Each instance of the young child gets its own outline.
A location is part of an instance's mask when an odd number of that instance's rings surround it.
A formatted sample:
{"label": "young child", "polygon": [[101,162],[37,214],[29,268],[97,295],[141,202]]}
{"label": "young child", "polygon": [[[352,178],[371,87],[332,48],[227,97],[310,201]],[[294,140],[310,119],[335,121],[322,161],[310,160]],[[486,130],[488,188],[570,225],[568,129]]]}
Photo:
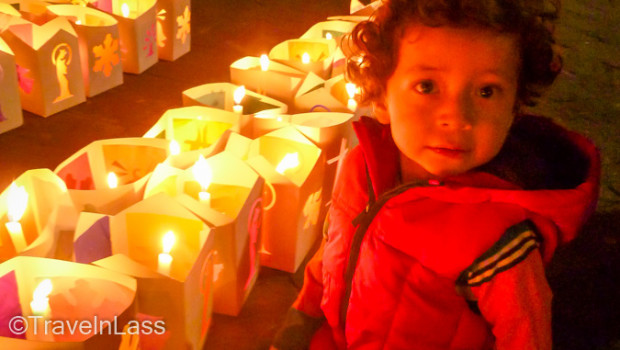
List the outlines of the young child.
{"label": "young child", "polygon": [[307,266],[304,285],[272,347],[280,349],[516,349],[551,349],[551,294],[544,271],[557,245],[571,240],[594,209],[598,195],[599,161],[595,147],[586,139],[543,118],[523,114],[521,106],[533,104],[543,88],[551,84],[561,68],[561,60],[553,49],[551,26],[558,5],[543,0],[386,0],[371,19],[356,26],[349,39],[348,77],[362,89],[362,102],[372,102],[375,119],[363,117],[354,125],[360,144],[347,155],[334,191],[325,243]]}

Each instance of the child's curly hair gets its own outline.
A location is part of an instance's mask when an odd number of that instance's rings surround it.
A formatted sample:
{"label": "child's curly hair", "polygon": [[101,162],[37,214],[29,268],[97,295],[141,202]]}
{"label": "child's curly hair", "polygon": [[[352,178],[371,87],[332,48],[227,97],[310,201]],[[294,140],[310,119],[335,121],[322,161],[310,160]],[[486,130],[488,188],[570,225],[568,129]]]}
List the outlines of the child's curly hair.
{"label": "child's curly hair", "polygon": [[361,88],[360,102],[365,103],[380,100],[384,95],[387,81],[393,72],[397,63],[399,43],[407,28],[412,22],[434,27],[447,25],[459,27],[478,26],[517,36],[521,57],[516,110],[521,105],[534,106],[543,89],[552,84],[562,67],[562,60],[555,47],[553,35],[553,24],[559,12],[559,0],[383,0],[382,4],[369,20],[357,24],[353,30],[343,41],[343,48],[347,55],[347,78]]}

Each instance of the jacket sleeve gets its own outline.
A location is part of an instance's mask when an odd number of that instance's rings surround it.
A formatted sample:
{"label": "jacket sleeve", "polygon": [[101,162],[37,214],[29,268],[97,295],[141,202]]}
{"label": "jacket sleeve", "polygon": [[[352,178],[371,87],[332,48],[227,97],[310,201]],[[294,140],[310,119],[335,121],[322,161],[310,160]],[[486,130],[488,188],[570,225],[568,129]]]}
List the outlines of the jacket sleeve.
{"label": "jacket sleeve", "polygon": [[531,223],[527,222],[514,226],[486,253],[473,264],[464,274],[468,285],[481,314],[491,326],[496,340],[496,349],[503,350],[533,349],[538,350],[548,350],[552,349],[551,324],[551,304],[552,294],[547,282],[543,263],[539,249],[539,239]]}
{"label": "jacket sleeve", "polygon": [[280,350],[307,349],[314,334],[320,328],[324,321],[323,314],[320,307],[323,289],[322,280],[322,266],[323,242],[317,252],[305,267],[304,276],[304,284],[297,298],[287,313],[284,323],[275,336],[272,347]]}

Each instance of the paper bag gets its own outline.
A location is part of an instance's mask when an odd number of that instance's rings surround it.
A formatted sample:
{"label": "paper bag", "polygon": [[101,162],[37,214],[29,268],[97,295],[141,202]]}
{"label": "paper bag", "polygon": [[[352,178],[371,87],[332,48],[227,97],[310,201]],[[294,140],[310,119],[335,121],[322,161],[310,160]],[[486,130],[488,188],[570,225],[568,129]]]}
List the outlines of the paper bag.
{"label": "paper bag", "polygon": [[[168,155],[168,141],[161,139],[139,138],[122,138],[96,141],[88,145],[61,163],[54,171],[66,184],[73,202],[77,210],[103,213],[113,215],[142,199],[145,184],[155,166],[166,159]],[[111,172],[118,180],[118,187],[110,188],[108,181]]]}
{"label": "paper bag", "polygon": [[336,40],[338,46],[340,46],[341,40],[343,35],[350,33],[355,25],[355,23],[348,21],[324,21],[315,24],[303,34],[300,38],[303,39],[332,39]]}
{"label": "paper bag", "polygon": [[[7,321],[14,317],[22,317],[24,321],[16,324],[26,327],[9,327],[9,322],[0,322],[0,347],[4,349],[118,349],[124,338],[131,337],[130,331],[123,335],[123,330],[128,331],[125,326],[133,324],[139,328],[147,324],[137,324],[135,318],[136,280],[127,276],[94,266],[52,259],[20,256],[0,264],[0,292],[2,303],[2,313],[0,317]],[[50,288],[44,292],[41,286]],[[42,297],[36,297],[40,293],[44,293]]]}
{"label": "paper bag", "polygon": [[113,17],[101,11],[87,7],[75,5],[52,5],[47,8],[51,14],[64,17],[70,20],[77,34],[80,50],[81,66],[86,96],[91,97],[117,86],[123,83],[123,72],[120,58],[121,54],[119,40],[118,22]]}
{"label": "paper bag", "polygon": [[19,88],[14,54],[5,42],[0,37],[0,134],[20,126],[23,124],[23,118],[20,100]]}
{"label": "paper bag", "polygon": [[[213,251],[214,235],[204,222],[167,195],[160,194],[148,198],[114,216],[107,216],[99,214],[84,213],[76,230],[76,237],[74,244],[76,260],[82,262],[92,262],[96,265],[134,277],[138,282],[139,312],[155,319],[165,320],[166,332],[149,341],[159,343],[158,349],[202,349],[211,320],[213,288],[213,267],[214,255]],[[168,251],[170,258],[168,271],[162,271],[163,237],[171,230],[175,238],[174,244]],[[113,254],[107,257],[102,257],[107,254]],[[144,342],[141,335],[140,342]]]}
{"label": "paper bag", "polygon": [[69,22],[63,18],[55,18],[40,26],[18,17],[12,17],[9,22],[8,29],[0,34],[12,50],[15,56],[22,108],[35,114],[46,117],[85,101],[84,85],[80,66],[79,49],[77,35]]}
{"label": "paper bag", "polygon": [[191,0],[157,0],[157,32],[158,54],[159,59],[173,61],[190,51],[191,37],[191,28],[190,24],[191,16]]}
{"label": "paper bag", "polygon": [[310,72],[299,89],[295,98],[294,107],[299,113],[316,111],[321,112],[349,112],[354,111],[357,105],[353,99],[353,106],[349,105],[349,96],[346,87],[346,82],[343,74],[327,80],[325,80]]}
{"label": "paper bag", "polygon": [[262,113],[283,114],[287,112],[287,105],[274,99],[256,93],[249,90],[245,90],[245,95],[237,102],[234,101],[234,93],[240,86],[229,83],[210,83],[191,88],[183,91],[183,106],[203,105],[228,111],[234,111],[236,107],[242,106],[241,111],[237,112],[240,116],[238,129],[240,133],[247,136],[251,136],[252,130],[252,115],[258,113]]}
{"label": "paper bag", "polygon": [[100,10],[107,12],[117,20],[120,38],[121,58],[123,71],[127,73],[139,74],[154,65],[158,60],[157,32],[156,27],[157,17],[156,0],[111,0],[111,2],[97,2],[96,5]]}
{"label": "paper bag", "polygon": [[230,71],[231,83],[239,85],[244,85],[249,89],[263,95],[268,96],[292,106],[295,94],[305,77],[307,73],[281,63],[274,61],[270,61],[267,70],[263,71],[261,67],[260,58],[256,57],[246,56],[234,62],[230,65]]}
{"label": "paper bag", "polygon": [[19,253],[25,255],[64,259],[69,259],[71,255],[72,240],[77,218],[77,214],[63,181],[49,169],[34,169],[25,172],[14,181],[14,186],[22,187],[27,195],[25,211],[18,221],[21,226],[22,236],[25,243],[24,250],[17,252],[15,239],[22,240],[22,237],[11,237],[12,235],[5,224],[10,220],[9,209],[14,203],[9,203],[10,187],[5,190],[0,196],[0,255],[0,261],[5,261]]}
{"label": "paper bag", "polygon": [[[266,184],[263,194],[263,207],[261,265],[289,272],[295,272],[320,234],[322,223],[318,222],[321,206],[325,157],[322,151],[292,126],[276,130],[250,142],[247,154],[247,163],[265,179]],[[293,160],[288,166],[284,166],[284,160]],[[231,138],[229,143],[237,139]],[[236,150],[236,155],[241,152]]]}
{"label": "paper bag", "polygon": [[201,202],[197,193],[202,190],[195,177],[193,169],[181,170],[162,163],[157,167],[150,179],[145,192],[145,197],[163,192],[176,198],[178,202],[209,224],[215,238],[214,253],[215,272],[214,281],[214,312],[230,315],[238,315],[256,280],[259,266],[260,228],[263,180],[247,164],[231,153],[225,151],[205,160],[212,171],[212,180],[206,190],[210,195],[209,203]]}
{"label": "paper bag", "polygon": [[[336,49],[337,45],[335,39],[291,39],[283,42],[273,47],[268,56],[271,60],[285,64],[304,72],[312,72],[320,77],[325,78],[329,77],[332,63],[332,55]],[[306,56],[308,61],[304,63],[304,56]]]}

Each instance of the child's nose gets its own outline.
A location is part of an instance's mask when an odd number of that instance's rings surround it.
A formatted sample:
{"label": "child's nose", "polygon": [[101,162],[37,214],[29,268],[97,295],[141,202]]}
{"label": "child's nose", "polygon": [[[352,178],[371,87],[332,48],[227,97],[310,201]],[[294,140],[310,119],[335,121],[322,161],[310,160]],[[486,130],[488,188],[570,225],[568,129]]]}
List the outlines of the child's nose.
{"label": "child's nose", "polygon": [[473,103],[467,94],[458,94],[453,96],[446,96],[443,101],[439,110],[437,122],[440,127],[444,129],[457,130],[471,130],[474,116]]}

